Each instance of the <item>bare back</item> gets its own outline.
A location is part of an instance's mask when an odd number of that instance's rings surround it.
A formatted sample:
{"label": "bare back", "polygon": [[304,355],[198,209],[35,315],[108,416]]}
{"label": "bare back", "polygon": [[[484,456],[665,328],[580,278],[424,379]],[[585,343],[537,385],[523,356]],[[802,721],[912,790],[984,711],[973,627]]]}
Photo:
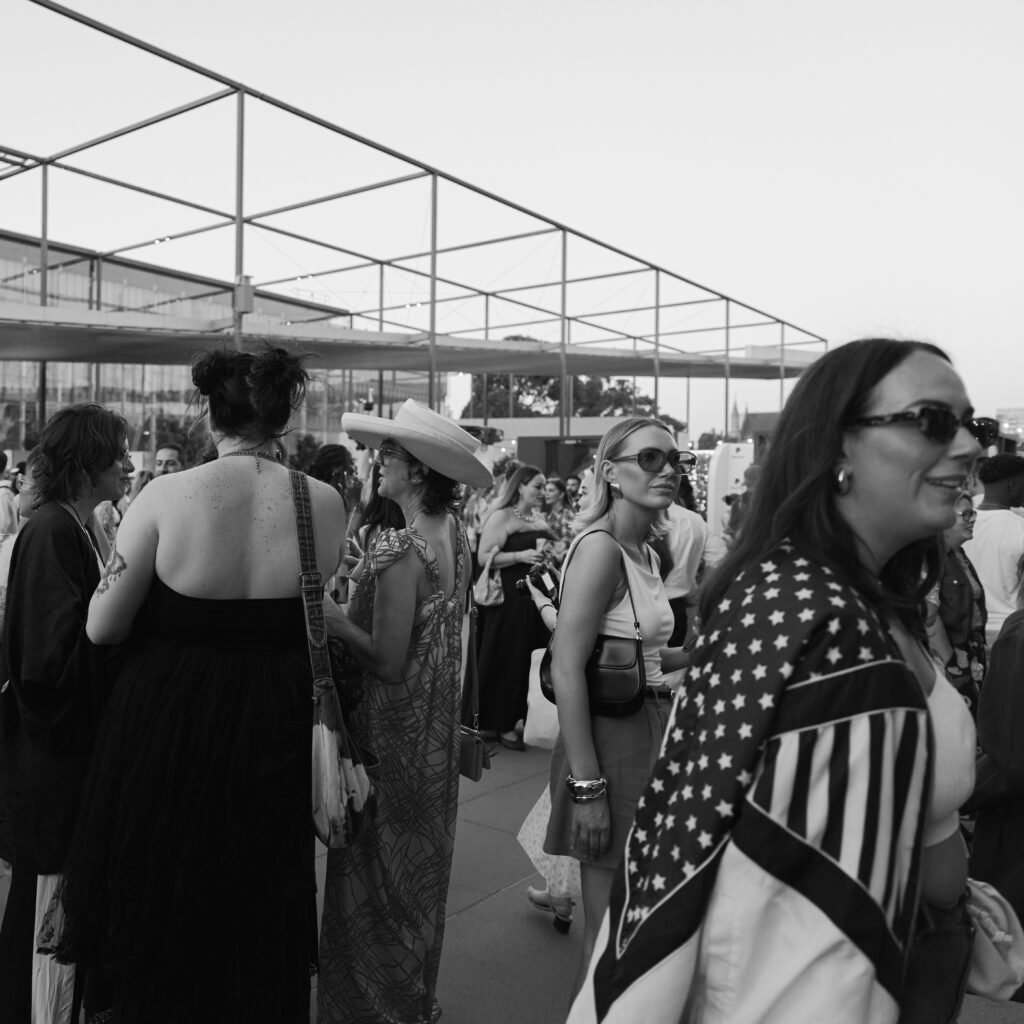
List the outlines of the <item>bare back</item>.
{"label": "bare back", "polygon": [[[252,458],[223,458],[204,466],[155,480],[149,487],[159,499],[146,505],[156,531],[154,569],[162,581],[182,595],[212,599],[254,599],[296,596],[299,591],[299,561],[295,514],[287,468],[261,460],[259,473]],[[325,580],[335,571],[341,556],[345,530],[345,515],[341,496],[327,484],[308,479],[319,569]]]}

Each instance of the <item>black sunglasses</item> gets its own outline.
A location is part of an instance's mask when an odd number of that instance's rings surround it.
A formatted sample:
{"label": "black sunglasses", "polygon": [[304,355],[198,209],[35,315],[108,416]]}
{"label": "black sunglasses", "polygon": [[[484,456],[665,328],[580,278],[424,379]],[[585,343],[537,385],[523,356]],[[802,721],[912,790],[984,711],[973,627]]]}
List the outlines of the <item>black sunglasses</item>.
{"label": "black sunglasses", "polygon": [[847,427],[868,427],[904,423],[913,423],[926,438],[942,444],[950,444],[961,427],[965,427],[984,449],[992,445],[999,439],[1000,428],[998,420],[985,417],[974,417],[969,414],[961,418],[945,407],[926,405],[917,410],[883,415],[863,417],[848,422]]}
{"label": "black sunglasses", "polygon": [[650,473],[659,473],[668,462],[674,473],[686,474],[697,462],[697,457],[691,452],[676,450],[668,452],[656,447],[646,447],[633,454],[612,458],[607,461],[635,461],[643,471]]}
{"label": "black sunglasses", "polygon": [[973,524],[977,518],[977,513],[972,509],[968,509],[956,513],[956,515],[962,519],[965,524]]}

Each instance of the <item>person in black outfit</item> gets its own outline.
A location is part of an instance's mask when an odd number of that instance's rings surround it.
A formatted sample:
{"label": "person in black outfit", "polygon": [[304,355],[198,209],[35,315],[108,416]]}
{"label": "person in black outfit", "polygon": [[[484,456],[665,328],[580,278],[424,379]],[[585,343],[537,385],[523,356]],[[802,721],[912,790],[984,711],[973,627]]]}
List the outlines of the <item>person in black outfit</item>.
{"label": "person in black outfit", "polygon": [[33,971],[38,902],[44,906],[64,869],[91,749],[107,691],[104,653],[91,645],[86,635],[86,612],[102,568],[90,517],[97,503],[121,499],[133,469],[127,449],[127,425],[121,416],[95,405],[78,405],[58,411],[44,427],[29,466],[37,506],[18,536],[11,559],[0,669],[3,688],[0,697],[0,857],[12,863],[11,887],[0,933],[0,1020],[14,1024],[57,1018],[38,1011],[41,990],[35,979],[46,975],[54,1009],[78,1004],[74,971],[46,961]]}
{"label": "person in black outfit", "polygon": [[478,551],[478,561],[483,567],[493,551],[492,569],[500,571],[503,596],[501,605],[479,609],[478,638],[478,669],[480,681],[480,724],[482,729],[495,733],[501,745],[513,750],[523,750],[524,746],[517,725],[525,719],[532,649],[546,646],[548,634],[532,603],[518,592],[515,586],[543,556],[542,549],[553,537],[539,509],[545,483],[544,474],[535,466],[519,466],[513,472],[483,525]]}
{"label": "person in black outfit", "polygon": [[[88,634],[98,645],[128,644],[98,742],[66,871],[60,917],[44,923],[43,942],[61,959],[101,965],[112,989],[111,1011],[120,1024],[306,1024],[309,1015],[310,967],[315,957],[314,854],[311,821],[311,675],[301,597],[296,516],[289,477],[277,442],[308,380],[299,360],[282,349],[268,349],[258,354],[222,350],[205,355],[193,368],[193,380],[207,404],[219,458],[207,464],[154,479],[131,505],[89,611]],[[331,485],[309,480],[319,572],[327,579],[341,560],[344,538],[343,499]]]}

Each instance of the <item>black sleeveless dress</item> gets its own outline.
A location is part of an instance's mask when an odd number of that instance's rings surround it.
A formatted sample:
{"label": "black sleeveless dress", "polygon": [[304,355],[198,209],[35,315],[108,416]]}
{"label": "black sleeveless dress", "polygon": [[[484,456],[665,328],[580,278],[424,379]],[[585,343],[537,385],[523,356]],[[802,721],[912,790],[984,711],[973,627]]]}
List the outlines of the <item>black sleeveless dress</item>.
{"label": "black sleeveless dress", "polygon": [[[513,732],[517,721],[526,717],[532,649],[547,647],[549,634],[530,596],[519,592],[514,584],[526,576],[532,565],[525,563],[514,563],[500,569],[504,599],[501,605],[479,609],[478,631],[479,720],[481,729],[498,732]],[[550,532],[546,529],[510,533],[502,552],[535,550],[537,541],[551,538]]]}
{"label": "black sleeveless dress", "polygon": [[301,599],[205,600],[182,596],[155,578],[147,604],[140,614],[97,743],[65,876],[62,921],[54,929],[59,958],[102,967],[113,989],[114,1019],[123,1022],[308,1022],[310,965],[315,959],[314,851],[311,824],[311,680]]}

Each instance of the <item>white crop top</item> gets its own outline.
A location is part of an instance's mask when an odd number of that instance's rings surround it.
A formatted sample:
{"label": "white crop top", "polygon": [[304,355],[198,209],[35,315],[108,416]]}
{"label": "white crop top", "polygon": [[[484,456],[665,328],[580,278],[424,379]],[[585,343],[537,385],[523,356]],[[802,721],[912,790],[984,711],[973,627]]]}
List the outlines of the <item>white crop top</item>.
{"label": "white crop top", "polygon": [[931,720],[935,744],[932,791],[926,814],[923,842],[924,847],[934,846],[954,834],[959,826],[959,809],[973,793],[975,778],[975,757],[976,735],[975,726],[965,702],[941,671],[936,669],[935,685],[928,699],[928,709]]}

